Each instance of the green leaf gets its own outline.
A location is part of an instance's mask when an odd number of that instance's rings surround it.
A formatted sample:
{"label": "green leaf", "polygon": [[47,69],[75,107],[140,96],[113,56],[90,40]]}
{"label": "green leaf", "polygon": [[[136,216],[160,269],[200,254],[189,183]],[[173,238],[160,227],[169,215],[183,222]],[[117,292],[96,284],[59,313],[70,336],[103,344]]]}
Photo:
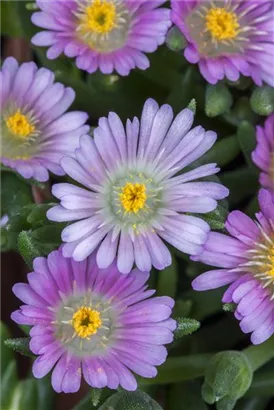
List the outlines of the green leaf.
{"label": "green leaf", "polygon": [[31,187],[23,181],[18,178],[15,174],[7,172],[1,172],[1,196],[2,214],[6,214],[9,216],[11,216],[18,212],[22,207],[33,202],[32,196]]}
{"label": "green leaf", "polygon": [[38,409],[38,397],[37,384],[35,379],[28,379],[19,382],[14,391],[11,403],[10,409],[15,410],[25,410]]}
{"label": "green leaf", "polygon": [[[45,410],[54,409],[55,407],[54,403],[56,397],[55,393],[52,388],[51,381],[51,376],[49,375],[47,376],[46,376],[41,379],[36,379],[36,383],[38,395],[38,401],[37,410]],[[28,408],[27,410],[33,410],[29,408]]]}
{"label": "green leaf", "polygon": [[30,231],[23,231],[19,234],[17,243],[19,252],[30,269],[32,269],[33,260],[37,257],[42,255],[42,253],[38,246],[35,243],[32,238],[32,232]]}
{"label": "green leaf", "polygon": [[208,117],[215,117],[224,113],[228,111],[232,105],[233,99],[231,94],[227,86],[221,83],[216,84],[218,85],[212,85],[208,84],[206,89],[205,106],[205,112]]}
{"label": "green leaf", "polygon": [[229,164],[238,156],[240,152],[240,148],[239,143],[235,134],[217,141],[209,151],[202,158],[202,163],[206,164],[209,163],[217,163],[219,167],[223,167]]}
{"label": "green leaf", "polygon": [[9,364],[4,373],[1,372],[0,385],[1,399],[1,409],[5,409],[6,408],[9,410],[13,410],[13,408],[9,406],[12,399],[14,390],[17,384],[18,380],[16,364],[15,360],[12,360]]}
{"label": "green leaf", "polygon": [[52,224],[50,225],[44,226],[34,230],[24,231],[20,232],[18,239],[18,249],[21,255],[29,267],[32,268],[33,259],[39,256],[46,256],[52,251],[59,247],[61,243],[61,233],[64,227],[64,224]]}
{"label": "green leaf", "polygon": [[102,396],[103,389],[99,389],[93,388],[91,391],[91,401],[94,407],[98,406],[101,400],[101,396]]}
{"label": "green leaf", "polygon": [[256,135],[254,126],[249,123],[250,122],[244,121],[239,125],[237,132],[237,136],[241,150],[245,158],[247,165],[248,165],[252,168],[256,168],[251,158],[251,154],[255,148],[256,146]]}
{"label": "green leaf", "polygon": [[175,339],[177,339],[187,335],[189,335],[196,331],[200,328],[200,322],[194,319],[188,318],[176,318],[177,323],[177,327],[174,333]]}
{"label": "green leaf", "polygon": [[160,295],[170,296],[170,297],[174,298],[176,293],[178,276],[177,273],[177,268],[178,270],[177,263],[175,257],[173,257],[173,260],[171,265],[161,271],[158,272],[157,279],[157,294]]}
{"label": "green leaf", "polygon": [[225,222],[227,218],[228,212],[223,206],[219,205],[218,206],[214,211],[204,214],[200,215],[201,218],[207,222],[210,226],[212,230],[223,230],[225,227]]}
{"label": "green leaf", "polygon": [[236,170],[227,172],[219,176],[223,184],[230,190],[229,201],[230,205],[234,206],[243,200],[252,195],[258,190],[259,186],[258,176],[256,172],[250,168],[244,167]]}
{"label": "green leaf", "polygon": [[223,310],[226,312],[235,312],[237,305],[234,303],[226,303],[224,304],[223,305]]}
{"label": "green leaf", "polygon": [[10,338],[5,340],[4,344],[9,348],[22,355],[29,357],[35,357],[35,356],[30,350],[29,346],[30,338],[28,337],[23,337],[21,338]]}
{"label": "green leaf", "polygon": [[261,86],[263,87],[258,87],[253,91],[250,102],[252,108],[254,112],[260,115],[266,116],[271,114],[274,110],[274,90],[272,87],[268,86]]}
{"label": "green leaf", "polygon": [[46,215],[46,213],[49,209],[55,205],[57,204],[53,203],[46,203],[44,204],[36,204],[27,206],[26,208],[30,211],[28,216],[27,217],[27,222],[33,226],[33,227],[37,227],[37,226],[42,224],[46,221],[48,222]]}
{"label": "green leaf", "polygon": [[14,1],[10,1],[6,0],[7,1],[1,1],[1,34],[5,34],[10,36],[11,37],[20,37],[24,36],[24,28],[21,21],[19,14],[18,6],[18,2]]}
{"label": "green leaf", "polygon": [[3,374],[6,370],[10,363],[14,357],[13,353],[5,344],[5,340],[10,337],[10,333],[6,325],[2,322],[0,322],[0,328],[1,348],[1,376],[3,376]]}
{"label": "green leaf", "polygon": [[[12,399],[14,390],[18,382],[18,378],[16,364],[15,360],[11,360],[9,364],[2,376],[1,379],[1,410],[15,410],[10,404]],[[3,359],[3,351],[1,351],[1,359]]]}
{"label": "green leaf", "polygon": [[224,352],[217,353],[210,361],[206,370],[204,383],[202,393],[204,400],[210,404],[217,401],[217,409],[222,410],[233,410],[237,400],[243,396],[249,388],[251,384],[253,376],[253,371],[250,363],[247,357],[243,352],[235,351],[222,351]]}
{"label": "green leaf", "polygon": [[141,384],[145,385],[156,384],[163,384],[176,383],[197,378],[203,376],[211,358],[212,354],[200,354],[184,356],[169,357],[166,361],[158,370],[158,374],[155,378],[151,379],[141,379]]}
{"label": "green leaf", "polygon": [[136,390],[138,391],[132,392],[125,391],[119,392],[111,396],[98,410],[157,410],[163,410],[161,406],[147,394],[141,391]]}

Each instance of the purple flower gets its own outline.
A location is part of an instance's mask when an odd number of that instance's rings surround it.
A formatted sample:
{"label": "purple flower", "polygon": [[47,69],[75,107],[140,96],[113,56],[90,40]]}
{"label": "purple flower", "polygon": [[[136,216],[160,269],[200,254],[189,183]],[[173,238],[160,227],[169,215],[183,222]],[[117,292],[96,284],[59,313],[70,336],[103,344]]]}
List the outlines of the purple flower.
{"label": "purple flower", "polygon": [[17,297],[25,303],[20,309],[12,313],[12,319],[17,323],[33,326],[30,332],[31,339],[30,346],[31,351],[38,356],[33,365],[33,373],[36,378],[42,378],[54,368],[52,375],[52,386],[56,392],[72,393],[79,390],[82,375],[88,384],[95,388],[108,387],[115,390],[120,385],[127,390],[136,390],[137,384],[132,372],[144,377],[153,378],[157,373],[156,367],[165,361],[168,352],[163,345],[172,342],[176,323],[170,316],[175,302],[170,297],[156,297],[148,299],[156,291],[147,289],[146,283],[149,274],[135,269],[128,275],[122,275],[117,269],[115,261],[109,269],[100,270],[96,263],[94,254],[82,262],[64,258],[59,250],[49,254],[47,258],[38,257],[34,261],[34,272],[28,274],[28,284],[20,283],[13,286],[13,291]]}
{"label": "purple flower", "polygon": [[110,74],[115,70],[121,75],[128,75],[131,69],[137,67],[145,71],[149,66],[149,61],[143,52],[154,52],[165,40],[166,33],[171,24],[170,17],[170,10],[158,7],[166,0],[155,0],[151,1],[143,0],[57,0],[53,1],[37,0],[38,5],[42,11],[32,14],[32,22],[45,30],[35,35],[32,39],[33,44],[40,46],[50,46],[46,56],[50,59],[55,59],[62,53],[69,57],[76,57],[76,66],[93,74],[99,68],[103,74]]}
{"label": "purple flower", "polygon": [[198,63],[201,74],[209,83],[214,84],[226,77],[231,81],[237,81],[241,74],[245,76],[251,76],[255,83],[260,86],[264,82],[274,87],[273,65],[274,53],[274,29],[273,20],[274,16],[273,1],[255,0],[225,0],[205,1],[199,0],[193,1],[171,0],[172,8],[172,20],[180,29],[189,43],[184,52],[185,57],[189,62],[194,64]]}
{"label": "purple flower", "polygon": [[61,200],[61,204],[49,210],[46,216],[53,221],[78,221],[65,228],[62,233],[62,240],[68,243],[63,246],[63,255],[79,261],[83,260],[98,247],[97,262],[100,268],[108,268],[118,253],[118,269],[123,273],[129,273],[135,261],[138,268],[143,271],[149,271],[152,265],[161,270],[171,264],[171,254],[162,239],[182,251],[192,255],[199,254],[202,250],[210,229],[208,224],[202,219],[183,213],[206,213],[216,209],[217,200],[228,196],[228,190],[220,184],[213,182],[192,182],[197,179],[215,174],[219,171],[215,164],[207,164],[181,174],[181,170],[187,167],[211,148],[217,137],[213,131],[206,132],[200,125],[191,130],[194,114],[190,109],[185,109],[173,119],[172,108],[168,105],[158,106],[154,100],[150,99],[145,103],[140,123],[136,117],[131,121],[127,119],[126,130],[117,114],[111,112],[108,117],[99,119],[99,127],[94,130],[94,139],[88,136],[82,136],[80,140],[80,148],[76,150],[76,159],[68,157],[62,159],[61,164],[65,172],[85,188],[66,183],[57,184],[53,186],[52,194]]}
{"label": "purple flower", "polygon": [[257,144],[256,148],[252,154],[252,158],[254,162],[262,171],[260,178],[260,182],[262,186],[270,190],[274,195],[274,114],[271,114],[267,119],[265,123],[264,128],[259,126],[257,128]]}
{"label": "purple flower", "polygon": [[205,273],[196,278],[192,284],[194,289],[200,291],[217,288],[230,284],[223,297],[223,302],[228,303],[234,302],[238,305],[234,315],[240,322],[240,326],[243,332],[248,333],[252,332],[251,341],[255,344],[261,343],[268,339],[274,332],[274,203],[270,193],[262,188],[259,193],[260,212],[256,215],[258,221],[254,221],[240,211],[231,211],[226,223],[226,228],[230,236],[215,232],[211,232],[203,253],[197,257],[191,258],[219,268]]}
{"label": "purple flower", "polygon": [[61,158],[65,155],[72,155],[79,144],[79,137],[89,131],[89,125],[84,125],[88,117],[86,113],[74,111],[69,113],[65,113],[75,98],[75,92],[70,88],[66,88],[60,83],[54,83],[54,73],[45,68],[38,69],[35,63],[31,62],[23,63],[20,67],[14,58],[10,57],[4,61],[0,74],[1,94],[1,115],[2,147],[1,160],[3,164],[14,169],[25,178],[33,178],[39,181],[47,181],[49,177],[48,170],[58,175],[65,175],[59,164]]}

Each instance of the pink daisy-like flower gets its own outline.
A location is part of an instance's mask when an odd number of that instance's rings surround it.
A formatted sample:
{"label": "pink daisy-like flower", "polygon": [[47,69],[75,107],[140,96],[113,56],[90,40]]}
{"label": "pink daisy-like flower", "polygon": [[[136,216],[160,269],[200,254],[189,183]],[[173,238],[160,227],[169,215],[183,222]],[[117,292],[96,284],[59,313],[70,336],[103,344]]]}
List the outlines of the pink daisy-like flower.
{"label": "pink daisy-like flower", "polygon": [[274,87],[273,65],[274,55],[274,1],[254,0],[215,0],[211,1],[195,0],[188,1],[180,0],[171,0],[172,8],[172,20],[181,30],[188,42],[184,55],[189,62],[194,64],[198,63],[201,74],[209,83],[214,84],[226,77],[232,81],[237,81],[241,74],[245,76],[251,76],[255,83],[260,86],[264,82]]}
{"label": "pink daisy-like flower", "polygon": [[52,370],[52,386],[56,392],[72,393],[79,390],[82,376],[89,385],[95,388],[109,387],[116,390],[120,384],[125,390],[135,390],[138,385],[132,372],[144,377],[153,378],[157,373],[156,367],[166,361],[167,351],[163,345],[172,342],[176,323],[170,316],[175,302],[170,297],[158,297],[150,298],[156,291],[147,289],[146,283],[149,274],[135,269],[128,275],[123,275],[119,272],[115,260],[109,269],[101,270],[97,266],[94,254],[81,263],[63,257],[60,250],[49,253],[47,258],[35,258],[34,263],[34,271],[28,275],[28,284],[20,283],[13,287],[14,294],[25,303],[11,315],[16,323],[34,326],[30,331],[30,350],[38,356],[33,365],[33,373],[36,378],[42,378]]}
{"label": "pink daisy-like flower", "polygon": [[256,215],[258,221],[254,221],[240,211],[234,211],[227,217],[226,228],[230,236],[221,233],[211,232],[208,241],[202,254],[191,259],[221,268],[204,273],[196,278],[192,284],[194,289],[200,291],[217,288],[230,284],[223,297],[223,302],[228,303],[234,302],[238,305],[234,315],[240,322],[240,326],[243,332],[248,333],[252,332],[251,341],[255,344],[261,343],[268,339],[274,332],[274,204],[272,196],[267,190],[261,189],[259,193],[260,212]]}
{"label": "pink daisy-like flower", "polygon": [[76,63],[77,67],[92,73],[99,69],[105,74],[111,73],[115,70],[121,75],[128,75],[131,69],[137,67],[145,71],[149,66],[149,61],[144,52],[155,52],[159,45],[164,43],[167,31],[171,24],[170,17],[170,10],[160,7],[166,0],[154,0],[150,1],[142,0],[135,1],[131,0],[57,0],[51,1],[37,0],[37,4],[42,11],[34,13],[32,17],[32,22],[46,30],[35,35],[32,39],[33,44],[40,46],[50,46],[46,56],[51,59],[55,59],[62,53],[69,57],[76,57]]}
{"label": "pink daisy-like flower", "polygon": [[257,129],[257,144],[256,148],[252,154],[252,158],[254,162],[262,171],[260,177],[260,182],[262,186],[270,190],[274,195],[274,114],[271,114],[265,122],[264,127],[258,126]]}
{"label": "pink daisy-like flower", "polygon": [[54,83],[54,73],[45,68],[38,69],[35,63],[31,62],[23,63],[20,67],[14,58],[10,57],[4,61],[0,75],[1,90],[0,94],[1,116],[1,162],[5,165],[14,169],[25,178],[33,178],[39,181],[48,181],[50,171],[58,175],[65,175],[59,163],[61,158],[65,155],[72,155],[79,144],[80,136],[88,132],[90,127],[84,124],[89,116],[85,113],[76,111],[65,113],[75,99],[75,93],[71,88],[67,88],[60,83]]}
{"label": "pink daisy-like flower", "polygon": [[46,215],[52,222],[77,221],[66,227],[62,233],[62,241],[67,242],[63,247],[63,254],[76,260],[83,260],[97,248],[97,263],[100,268],[107,268],[117,255],[118,259],[118,269],[123,273],[129,273],[135,263],[140,270],[150,271],[152,265],[161,270],[171,264],[171,255],[163,240],[180,250],[192,255],[200,254],[211,227],[201,218],[186,213],[204,214],[217,208],[217,200],[228,196],[228,189],[216,182],[196,181],[204,177],[216,174],[219,170],[215,164],[207,164],[185,172],[181,172],[212,147],[217,137],[216,133],[204,130],[201,126],[192,128],[194,113],[189,109],[185,109],[174,118],[170,105],[159,106],[154,100],[148,99],[144,106],[140,123],[136,116],[133,121],[127,120],[125,129],[117,114],[111,112],[108,117],[99,119],[99,127],[94,130],[94,139],[89,136],[81,137],[80,148],[76,150],[76,159],[66,157],[61,160],[61,164],[66,173],[84,188],[66,183],[57,184],[53,186],[52,194],[61,200],[61,204],[49,210]]}

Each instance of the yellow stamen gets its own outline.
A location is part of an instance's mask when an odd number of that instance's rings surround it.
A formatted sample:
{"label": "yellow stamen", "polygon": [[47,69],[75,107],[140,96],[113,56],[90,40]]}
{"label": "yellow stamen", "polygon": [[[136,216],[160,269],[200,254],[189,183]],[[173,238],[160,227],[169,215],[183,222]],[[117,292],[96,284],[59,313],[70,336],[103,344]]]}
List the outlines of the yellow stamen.
{"label": "yellow stamen", "polygon": [[104,34],[109,33],[112,29],[116,27],[116,19],[117,15],[116,11],[116,7],[113,1],[99,0],[93,0],[93,2],[86,8],[84,17],[85,29],[84,31],[89,31]]}
{"label": "yellow stamen", "polygon": [[274,277],[274,245],[270,251],[270,255],[269,253],[268,259],[270,260],[272,266],[271,267],[268,273],[269,276],[270,274],[270,276]]}
{"label": "yellow stamen", "polygon": [[137,184],[130,183],[126,183],[126,185],[122,188],[122,192],[120,195],[120,200],[126,212],[132,212],[137,213],[140,209],[144,208],[146,201],[147,197],[146,192],[146,186],[143,184],[135,183]]}
{"label": "yellow stamen", "polygon": [[9,116],[6,120],[6,125],[9,130],[10,131],[19,138],[23,140],[27,138],[29,135],[35,131],[35,127],[30,123],[28,119],[25,115],[21,114],[20,110],[16,110],[18,111],[13,115]]}
{"label": "yellow stamen", "polygon": [[72,318],[72,324],[78,336],[82,338],[87,338],[92,335],[96,333],[97,333],[98,328],[100,328],[102,324],[102,322],[100,318],[100,313],[97,311],[90,308],[90,307],[83,306],[77,310],[74,314]]}
{"label": "yellow stamen", "polygon": [[233,12],[228,11],[224,8],[211,8],[208,12],[206,16],[206,28],[211,34],[213,38],[220,41],[225,40],[233,39],[239,34],[239,30],[240,26],[238,20],[237,15]]}

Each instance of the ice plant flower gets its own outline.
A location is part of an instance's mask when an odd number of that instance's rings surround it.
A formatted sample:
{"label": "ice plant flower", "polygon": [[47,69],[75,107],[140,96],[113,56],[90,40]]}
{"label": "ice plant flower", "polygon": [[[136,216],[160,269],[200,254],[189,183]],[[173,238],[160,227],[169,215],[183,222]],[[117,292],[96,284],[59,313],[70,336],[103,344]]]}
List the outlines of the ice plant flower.
{"label": "ice plant flower", "polygon": [[260,86],[264,82],[274,87],[273,65],[274,53],[274,29],[273,20],[274,16],[273,1],[251,0],[221,0],[205,1],[201,0],[195,1],[171,0],[172,8],[172,20],[180,29],[185,36],[188,43],[184,53],[185,57],[189,62],[194,64],[198,63],[201,74],[209,83],[214,84],[226,77],[231,81],[237,81],[241,74],[245,76],[251,76],[255,83]]}
{"label": "ice plant flower", "polygon": [[164,43],[167,31],[171,24],[169,9],[159,8],[166,0],[157,0],[149,1],[141,0],[137,1],[127,0],[56,0],[52,1],[44,0],[36,0],[37,4],[42,11],[32,14],[32,22],[45,30],[36,34],[32,39],[32,43],[38,46],[50,46],[47,53],[48,59],[55,59],[62,53],[69,57],[76,57],[76,63],[77,67],[91,73],[99,69],[103,74],[110,74],[115,70],[121,75],[128,75],[131,69],[137,67],[145,71],[149,66],[149,61],[144,52],[154,52],[158,46]]}
{"label": "ice plant flower", "polygon": [[99,270],[94,254],[82,262],[64,258],[60,250],[49,253],[47,259],[41,257],[34,259],[34,271],[28,275],[28,284],[20,283],[13,286],[13,292],[25,304],[12,314],[12,318],[16,323],[34,326],[30,330],[30,349],[37,357],[33,365],[33,373],[35,378],[42,378],[52,370],[52,386],[56,392],[72,393],[79,390],[82,375],[87,383],[95,388],[108,387],[115,390],[120,385],[127,390],[135,390],[137,385],[133,372],[144,377],[153,378],[157,373],[156,367],[164,362],[168,353],[164,345],[172,342],[176,323],[170,316],[174,303],[173,299],[166,297],[150,297],[156,291],[147,289],[146,283],[149,274],[135,269],[128,275],[122,275],[117,269],[116,261],[108,270]]}
{"label": "ice plant flower", "polygon": [[256,215],[257,221],[253,220],[240,211],[234,211],[229,214],[226,224],[226,228],[230,236],[221,233],[211,232],[203,253],[197,257],[192,258],[196,261],[200,261],[209,265],[218,267],[218,269],[206,272],[196,278],[193,282],[193,289],[200,291],[217,288],[230,284],[223,297],[223,302],[228,303],[233,302],[238,305],[234,315],[240,322],[240,326],[243,332],[248,333],[252,332],[251,341],[255,344],[261,343],[268,339],[274,332],[274,204],[273,199],[269,191],[261,189],[259,193],[260,212]]}
{"label": "ice plant flower", "polygon": [[274,194],[274,114],[271,114],[265,122],[264,127],[258,126],[257,129],[257,144],[256,148],[252,154],[252,158],[254,163],[262,170],[260,177],[260,182],[263,187],[266,188]]}
{"label": "ice plant flower", "polygon": [[217,173],[216,164],[209,164],[181,173],[181,171],[210,149],[216,140],[216,132],[205,131],[200,125],[191,130],[194,114],[190,109],[185,109],[173,119],[172,108],[168,105],[159,106],[154,100],[148,99],[144,106],[140,124],[137,118],[127,120],[126,130],[117,114],[111,112],[108,117],[99,119],[99,127],[94,130],[94,139],[89,136],[81,136],[80,148],[76,150],[76,159],[68,157],[62,159],[61,164],[65,172],[85,188],[66,183],[57,184],[53,186],[52,194],[60,199],[61,203],[48,211],[47,216],[52,221],[78,221],[65,228],[62,233],[64,255],[79,261],[84,259],[98,247],[97,262],[100,268],[108,267],[118,253],[118,267],[121,272],[128,273],[135,262],[140,270],[149,271],[152,265],[161,270],[171,264],[171,255],[162,238],[183,252],[194,255],[201,252],[210,229],[207,223],[201,219],[183,213],[206,213],[215,209],[217,205],[216,200],[228,196],[228,190],[220,184],[213,182],[193,182],[194,180]]}
{"label": "ice plant flower", "polygon": [[39,181],[48,181],[50,171],[58,175],[64,175],[63,171],[59,164],[60,159],[65,155],[71,155],[79,145],[79,137],[89,131],[89,126],[84,124],[88,117],[86,113],[77,111],[65,113],[75,99],[75,92],[70,88],[66,88],[60,83],[54,83],[54,73],[45,68],[38,69],[35,63],[31,62],[23,63],[20,67],[14,58],[10,57],[4,61],[0,75],[1,90],[0,94],[1,116],[1,162],[5,165],[14,169],[25,178],[33,178]]}

